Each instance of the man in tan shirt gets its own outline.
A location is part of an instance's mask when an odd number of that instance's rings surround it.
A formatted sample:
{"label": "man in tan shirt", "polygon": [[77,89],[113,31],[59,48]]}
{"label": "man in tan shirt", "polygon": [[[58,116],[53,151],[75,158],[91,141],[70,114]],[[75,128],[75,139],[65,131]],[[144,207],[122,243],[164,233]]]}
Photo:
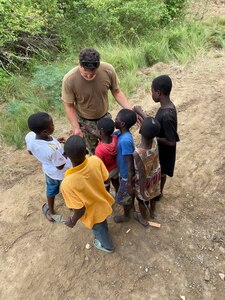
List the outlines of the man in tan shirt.
{"label": "man in tan shirt", "polygon": [[80,125],[87,125],[95,130],[97,129],[97,121],[102,118],[107,117],[111,118],[111,116],[108,112],[109,107],[108,92],[110,90],[113,96],[119,105],[124,108],[132,109],[132,105],[128,101],[124,93],[120,89],[116,73],[112,65],[104,62],[100,62],[100,55],[94,48],[85,48],[80,52],[79,59],[80,65],[74,68],[64,76],[62,86],[62,100],[64,104],[67,117],[71,124],[73,134],[81,136],[85,135],[86,143],[92,155],[98,142],[98,138],[82,127],[82,131]]}

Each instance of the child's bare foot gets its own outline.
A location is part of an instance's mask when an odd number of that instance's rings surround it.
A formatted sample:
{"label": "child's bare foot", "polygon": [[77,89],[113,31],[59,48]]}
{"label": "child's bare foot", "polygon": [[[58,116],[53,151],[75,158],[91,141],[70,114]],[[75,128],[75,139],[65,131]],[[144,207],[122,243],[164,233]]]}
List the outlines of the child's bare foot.
{"label": "child's bare foot", "polygon": [[152,211],[150,208],[150,218],[155,219],[157,217],[155,211]]}
{"label": "child's bare foot", "polygon": [[130,219],[130,217],[123,215],[117,215],[119,216],[114,216],[114,218],[113,218],[115,223],[119,223],[128,222]]}
{"label": "child's bare foot", "polygon": [[139,222],[142,226],[147,227],[149,226],[149,224],[147,220],[143,219],[140,212],[134,211],[133,214],[134,219]]}

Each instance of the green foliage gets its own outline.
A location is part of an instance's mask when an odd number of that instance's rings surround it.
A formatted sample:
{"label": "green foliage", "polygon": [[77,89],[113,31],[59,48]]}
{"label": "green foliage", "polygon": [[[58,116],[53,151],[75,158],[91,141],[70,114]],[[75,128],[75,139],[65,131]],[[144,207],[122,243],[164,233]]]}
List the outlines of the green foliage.
{"label": "green foliage", "polygon": [[186,4],[187,4],[187,0],[164,0],[164,13],[162,17],[162,23],[169,23],[174,20],[179,19],[180,19],[184,16]]}
{"label": "green foliage", "polygon": [[39,92],[41,89],[43,93],[47,95],[50,100],[51,98],[51,106],[56,107],[60,105],[61,105],[60,94],[61,96],[61,88],[63,76],[73,67],[71,66],[60,66],[52,64],[50,64],[45,66],[41,65],[37,66],[35,71],[33,75],[33,79],[32,83],[34,87],[39,87]]}
{"label": "green foliage", "polygon": [[41,10],[37,8],[33,8],[31,4],[29,5],[30,1],[14,0],[0,0],[0,14],[1,18],[0,27],[0,47],[2,47],[6,44],[10,42],[16,41],[21,33],[28,33],[33,36],[41,32],[41,28],[45,25],[45,16],[43,16]]}

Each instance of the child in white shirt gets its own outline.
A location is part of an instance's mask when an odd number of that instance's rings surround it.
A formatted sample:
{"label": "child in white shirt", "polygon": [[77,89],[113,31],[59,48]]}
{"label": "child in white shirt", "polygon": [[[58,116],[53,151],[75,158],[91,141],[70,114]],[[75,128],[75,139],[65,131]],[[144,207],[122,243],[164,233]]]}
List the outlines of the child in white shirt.
{"label": "child in white shirt", "polygon": [[48,204],[46,202],[43,206],[42,209],[46,217],[50,221],[55,221],[52,217],[54,214],[54,203],[55,197],[59,192],[60,184],[64,177],[64,174],[67,169],[72,167],[70,159],[65,157],[63,148],[60,143],[61,139],[60,141],[51,136],[54,131],[54,125],[51,116],[44,112],[39,112],[31,115],[28,119],[28,126],[31,131],[26,135],[25,139],[27,147],[28,152],[34,156],[37,160],[41,162],[43,171],[46,177],[46,192]]}

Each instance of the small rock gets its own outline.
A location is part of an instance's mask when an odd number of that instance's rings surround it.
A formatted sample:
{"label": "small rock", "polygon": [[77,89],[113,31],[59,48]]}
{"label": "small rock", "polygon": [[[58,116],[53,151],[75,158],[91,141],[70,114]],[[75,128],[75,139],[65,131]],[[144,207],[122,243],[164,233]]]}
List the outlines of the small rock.
{"label": "small rock", "polygon": [[211,275],[208,267],[205,271],[205,281],[209,281],[211,279]]}
{"label": "small rock", "polygon": [[133,245],[132,242],[129,242],[129,245],[132,246]]}
{"label": "small rock", "polygon": [[89,259],[86,255],[85,257],[85,261],[88,261]]}
{"label": "small rock", "polygon": [[128,229],[126,232],[126,234],[130,232],[131,230],[132,229]]}
{"label": "small rock", "polygon": [[186,300],[186,297],[181,295],[180,296],[180,297],[182,300]]}
{"label": "small rock", "polygon": [[147,274],[149,271],[149,270],[146,266],[145,271]]}
{"label": "small rock", "polygon": [[142,266],[141,266],[138,268],[142,269]]}
{"label": "small rock", "polygon": [[91,249],[91,246],[88,242],[85,247],[87,250]]}
{"label": "small rock", "polygon": [[219,273],[219,275],[221,279],[221,280],[225,280],[225,274],[223,273]]}

